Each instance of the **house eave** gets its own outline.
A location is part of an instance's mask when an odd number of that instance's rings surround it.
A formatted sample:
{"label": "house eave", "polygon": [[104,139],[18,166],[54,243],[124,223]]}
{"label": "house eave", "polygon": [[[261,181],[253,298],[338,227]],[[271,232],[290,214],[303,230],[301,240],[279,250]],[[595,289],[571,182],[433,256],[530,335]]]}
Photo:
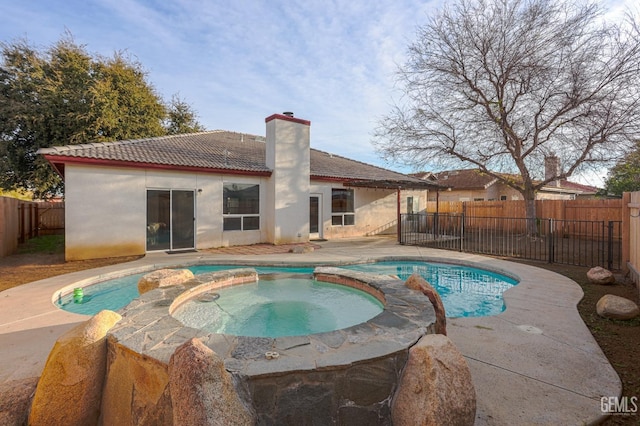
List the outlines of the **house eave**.
{"label": "house eave", "polygon": [[220,168],[212,168],[182,165],[176,165],[142,162],[115,160],[88,158],[82,158],[45,154],[44,157],[64,179],[64,174],[65,164],[89,165],[98,166],[117,167],[143,169],[149,169],[169,171],[179,171],[194,172],[216,174],[225,174],[254,176],[269,176],[273,173],[270,171],[249,170]]}
{"label": "house eave", "polygon": [[405,190],[409,189],[422,190],[444,190],[448,188],[440,185],[426,182],[418,182],[406,180],[381,180],[371,179],[355,180],[351,179],[344,182],[345,186],[370,188],[381,189],[398,189]]}

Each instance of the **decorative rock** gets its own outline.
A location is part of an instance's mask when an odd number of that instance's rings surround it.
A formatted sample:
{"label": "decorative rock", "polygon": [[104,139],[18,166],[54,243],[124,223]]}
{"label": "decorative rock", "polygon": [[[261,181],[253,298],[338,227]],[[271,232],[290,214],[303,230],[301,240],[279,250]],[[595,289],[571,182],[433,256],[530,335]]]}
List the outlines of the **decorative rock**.
{"label": "decorative rock", "polygon": [[26,425],[32,398],[38,381],[37,377],[17,380],[11,380],[0,384],[0,425]]}
{"label": "decorative rock", "polygon": [[138,282],[138,290],[140,295],[157,288],[183,284],[193,278],[194,274],[190,270],[184,269],[177,270],[173,269],[160,269],[144,275]]}
{"label": "decorative rock", "polygon": [[105,335],[121,319],[120,315],[112,311],[103,310],[89,320],[73,328],[59,338],[50,353],[37,386],[29,418],[29,424],[93,425],[98,423],[102,389],[106,368],[107,347]]}
{"label": "decorative rock", "polygon": [[392,423],[397,426],[416,425],[473,425],[475,421],[476,405],[476,397],[469,369],[465,360],[452,342],[446,336],[435,334],[423,336],[409,351],[409,357],[392,404]]}
{"label": "decorative rock", "polygon": [[102,397],[100,425],[172,425],[172,411],[168,380],[168,367],[166,363],[159,361],[153,357],[140,354],[122,345],[113,335],[112,330],[107,337],[108,357],[108,365]]}
{"label": "decorative rock", "polygon": [[612,272],[600,266],[597,266],[590,269],[587,273],[587,277],[590,283],[594,284],[598,284],[605,285],[615,284],[615,278]]}
{"label": "decorative rock", "polygon": [[411,289],[420,291],[429,298],[434,308],[436,314],[435,333],[446,335],[446,317],[444,305],[439,294],[436,289],[427,282],[422,276],[417,273],[413,273],[405,282],[405,286]]}
{"label": "decorative rock", "polygon": [[607,294],[602,297],[597,303],[596,308],[597,314],[604,318],[624,320],[632,319],[640,315],[640,307],[632,301],[615,295]]}
{"label": "decorative rock", "polygon": [[241,399],[234,386],[232,377],[225,369],[223,360],[199,340],[194,338],[179,347],[172,356],[169,363],[169,382],[173,411],[173,422],[177,425],[255,425],[255,419],[253,413]]}

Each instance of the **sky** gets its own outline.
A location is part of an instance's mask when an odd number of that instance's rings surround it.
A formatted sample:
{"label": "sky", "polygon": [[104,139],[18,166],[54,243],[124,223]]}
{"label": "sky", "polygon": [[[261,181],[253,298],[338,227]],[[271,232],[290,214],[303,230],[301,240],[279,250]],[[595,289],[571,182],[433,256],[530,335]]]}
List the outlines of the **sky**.
{"label": "sky", "polygon": [[[405,173],[413,170],[386,161],[377,155],[371,143],[378,122],[401,96],[395,77],[398,66],[404,62],[409,44],[415,40],[416,29],[447,0],[309,0],[298,2],[274,0],[0,0],[0,43],[26,39],[35,47],[48,48],[69,32],[77,44],[83,45],[90,54],[112,56],[115,51],[123,51],[135,58],[148,73],[147,79],[167,102],[175,93],[197,112],[199,122],[209,130],[220,129],[260,135],[265,135],[265,117],[291,110],[296,117],[311,121],[311,147]],[[634,0],[608,0],[613,16]],[[574,180],[590,184],[600,184],[601,176],[578,177]]]}

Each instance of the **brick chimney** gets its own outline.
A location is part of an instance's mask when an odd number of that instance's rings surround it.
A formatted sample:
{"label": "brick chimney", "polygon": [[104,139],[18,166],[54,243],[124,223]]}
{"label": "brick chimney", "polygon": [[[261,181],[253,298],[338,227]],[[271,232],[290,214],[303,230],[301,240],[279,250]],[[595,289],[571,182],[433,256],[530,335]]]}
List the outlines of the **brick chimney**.
{"label": "brick chimney", "polygon": [[[561,172],[560,162],[559,158],[555,155],[551,155],[546,157],[545,158],[545,180],[554,178],[558,176]],[[560,186],[559,178],[555,180],[555,185]]]}

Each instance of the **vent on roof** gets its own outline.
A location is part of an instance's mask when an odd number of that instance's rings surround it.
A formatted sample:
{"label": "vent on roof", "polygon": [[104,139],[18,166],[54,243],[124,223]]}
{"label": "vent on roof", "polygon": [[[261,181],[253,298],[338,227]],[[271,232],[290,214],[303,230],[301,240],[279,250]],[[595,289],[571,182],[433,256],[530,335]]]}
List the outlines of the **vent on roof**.
{"label": "vent on roof", "polygon": [[293,114],[295,113],[291,112],[286,111],[288,112],[283,112],[283,115],[290,117],[292,117],[295,115]]}

